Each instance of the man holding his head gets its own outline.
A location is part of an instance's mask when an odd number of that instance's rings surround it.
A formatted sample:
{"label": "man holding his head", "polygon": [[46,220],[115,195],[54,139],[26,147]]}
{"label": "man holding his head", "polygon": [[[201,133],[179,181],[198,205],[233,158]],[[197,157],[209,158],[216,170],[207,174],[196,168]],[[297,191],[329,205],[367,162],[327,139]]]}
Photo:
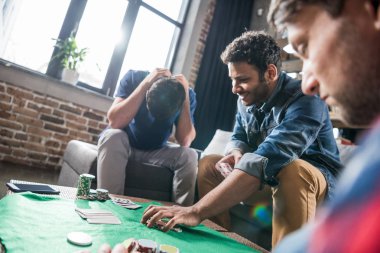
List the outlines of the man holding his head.
{"label": "man holding his head", "polygon": [[[223,61],[228,67],[229,75],[232,81],[232,92],[238,95],[238,109],[232,137],[227,147],[225,156],[208,156],[199,161],[198,184],[201,200],[191,207],[161,207],[151,206],[146,210],[142,219],[149,227],[161,218],[171,218],[164,229],[168,229],[179,223],[190,225],[198,225],[202,220],[212,217],[218,223],[228,228],[229,224],[228,209],[240,202],[248,199],[252,202],[264,185],[270,186],[273,194],[273,222],[272,245],[276,245],[285,235],[299,228],[314,216],[317,207],[324,199],[332,196],[336,177],[341,167],[337,147],[332,132],[332,128],[327,107],[320,98],[302,95],[300,81],[292,79],[280,71],[281,64],[280,49],[272,37],[262,32],[249,31],[243,34],[228,45],[221,57]],[[224,166],[231,167],[231,173],[225,173],[220,168]]]}
{"label": "man holding his head", "polygon": [[[125,171],[127,163],[132,160],[143,163],[147,162],[162,167],[167,167],[174,172],[172,197],[173,202],[183,205],[190,205],[194,202],[195,183],[197,172],[197,153],[189,147],[196,135],[193,123],[193,115],[196,105],[195,92],[190,88],[186,79],[183,75],[173,76],[168,69],[158,68],[150,72],[129,70],[121,81],[115,96],[116,97],[107,114],[110,126],[101,134],[98,145],[98,166],[97,171],[98,187],[108,189],[111,194],[124,194]],[[171,133],[175,125],[175,138],[180,146],[166,145]]]}
{"label": "man holding his head", "polygon": [[372,125],[372,129],[363,137],[356,153],[352,158],[338,181],[336,196],[322,208],[315,220],[303,229],[284,239],[275,252],[326,252],[330,253],[341,252],[349,253],[354,252],[380,252],[380,242],[379,238],[380,226],[380,104],[380,8],[378,0],[334,0],[330,1],[318,0],[272,0],[270,13],[268,19],[280,30],[286,30],[289,41],[295,50],[297,55],[303,60],[303,77],[302,88],[304,93],[311,95],[317,94],[330,105],[338,106],[346,123],[357,125]]}

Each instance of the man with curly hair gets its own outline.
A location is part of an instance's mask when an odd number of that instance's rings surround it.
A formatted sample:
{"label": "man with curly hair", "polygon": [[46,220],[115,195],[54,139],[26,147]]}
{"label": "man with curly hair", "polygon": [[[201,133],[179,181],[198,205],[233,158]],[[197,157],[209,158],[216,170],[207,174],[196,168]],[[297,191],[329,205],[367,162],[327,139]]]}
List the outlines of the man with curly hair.
{"label": "man with curly hair", "polygon": [[255,203],[264,187],[273,194],[273,220],[272,245],[276,245],[285,235],[297,229],[314,217],[317,206],[325,199],[332,196],[336,177],[341,167],[337,146],[333,134],[327,106],[319,97],[302,95],[300,82],[287,76],[284,72],[280,72],[281,63],[280,56],[280,49],[272,37],[262,32],[247,31],[230,43],[220,57],[227,66],[232,83],[232,92],[238,95],[238,109],[233,133],[225,151],[225,156],[212,155],[204,157],[198,164],[198,187],[201,200],[191,207],[151,207],[146,210],[142,220],[150,227],[160,218],[171,218],[164,229],[168,229],[179,223],[190,225],[196,225],[204,219],[211,217],[222,226],[229,228],[230,219],[228,209],[242,201]]}

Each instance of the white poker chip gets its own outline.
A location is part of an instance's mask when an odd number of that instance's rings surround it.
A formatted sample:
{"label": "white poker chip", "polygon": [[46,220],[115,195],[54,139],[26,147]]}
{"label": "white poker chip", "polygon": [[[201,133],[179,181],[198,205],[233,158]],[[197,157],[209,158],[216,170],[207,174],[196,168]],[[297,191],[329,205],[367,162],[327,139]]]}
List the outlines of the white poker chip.
{"label": "white poker chip", "polygon": [[139,251],[143,252],[144,253],[156,252],[157,247],[157,243],[155,241],[148,239],[140,239],[139,238],[138,243],[140,247],[139,246]]}
{"label": "white poker chip", "polygon": [[83,246],[87,246],[92,244],[92,237],[89,235],[83,232],[69,232],[67,236],[67,240],[71,243],[75,244],[76,245]]}

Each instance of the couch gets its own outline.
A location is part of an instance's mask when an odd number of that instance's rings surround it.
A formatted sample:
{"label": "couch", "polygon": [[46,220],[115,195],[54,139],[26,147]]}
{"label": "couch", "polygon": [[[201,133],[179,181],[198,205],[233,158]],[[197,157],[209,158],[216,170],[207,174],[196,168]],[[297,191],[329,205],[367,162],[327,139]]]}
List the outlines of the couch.
{"label": "couch", "polygon": [[[147,163],[139,164],[130,161],[127,166],[126,173],[124,194],[130,196],[139,197],[156,200],[171,201],[173,173],[167,168],[161,168],[156,165]],[[64,186],[77,187],[77,182],[80,174],[88,173],[97,176],[97,146],[92,144],[76,140],[70,140],[64,152],[62,168],[58,180],[58,184]],[[92,182],[91,188],[96,190],[97,186],[96,177]]]}

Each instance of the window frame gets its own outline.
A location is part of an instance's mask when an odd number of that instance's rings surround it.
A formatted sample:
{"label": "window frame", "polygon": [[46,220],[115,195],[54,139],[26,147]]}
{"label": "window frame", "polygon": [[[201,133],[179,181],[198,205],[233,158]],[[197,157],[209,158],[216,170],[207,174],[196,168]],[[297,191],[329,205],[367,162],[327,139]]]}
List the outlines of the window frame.
{"label": "window frame", "polygon": [[[183,1],[179,16],[181,20],[177,21],[173,19],[141,0],[128,0],[128,6],[125,12],[121,26],[121,29],[126,32],[123,33],[122,42],[115,45],[111,58],[102,87],[102,88],[95,87],[80,81],[76,85],[108,96],[113,96],[114,93],[117,86],[117,82],[119,78],[125,55],[127,51],[129,43],[139,10],[142,5],[145,8],[174,25],[178,28],[178,34],[174,34],[170,51],[166,61],[167,66],[172,70],[176,59],[180,42],[182,38],[183,31],[190,7],[191,0],[185,0]],[[72,31],[75,37],[88,0],[71,0],[64,20],[58,38],[63,40],[69,37]],[[53,57],[56,53],[58,49],[56,47],[53,51],[46,73],[46,75],[59,79],[61,75],[62,69],[59,58]]]}

